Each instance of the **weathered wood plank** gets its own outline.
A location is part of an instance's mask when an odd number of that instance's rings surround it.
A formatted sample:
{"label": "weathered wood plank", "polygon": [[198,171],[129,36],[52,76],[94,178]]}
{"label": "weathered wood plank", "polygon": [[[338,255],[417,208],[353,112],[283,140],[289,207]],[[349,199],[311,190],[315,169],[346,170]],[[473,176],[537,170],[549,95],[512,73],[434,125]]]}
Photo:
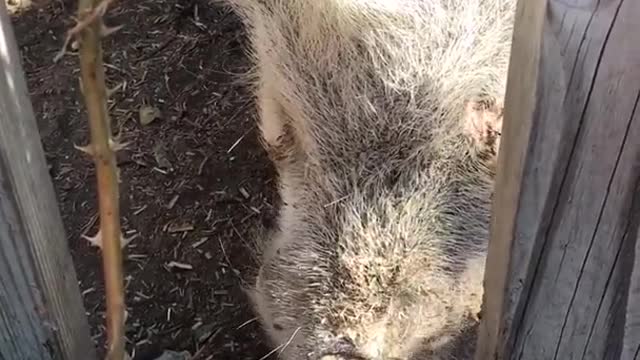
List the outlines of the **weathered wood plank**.
{"label": "weathered wood plank", "polygon": [[95,359],[95,354],[73,264],[69,253],[53,187],[50,179],[13,32],[4,1],[0,1],[0,359]]}
{"label": "weathered wood plank", "polygon": [[630,281],[627,302],[625,332],[623,343],[623,348],[622,359],[640,359],[640,300],[640,274],[640,238],[637,238],[640,234],[636,234],[633,262],[633,269]]}
{"label": "weathered wood plank", "polygon": [[635,289],[631,281],[635,258],[640,217],[640,110],[637,105],[640,95],[640,2],[619,0],[597,1],[521,0],[518,8],[506,101],[505,120],[495,195],[485,286],[485,307],[475,359],[633,359],[638,348],[638,282],[635,274]]}

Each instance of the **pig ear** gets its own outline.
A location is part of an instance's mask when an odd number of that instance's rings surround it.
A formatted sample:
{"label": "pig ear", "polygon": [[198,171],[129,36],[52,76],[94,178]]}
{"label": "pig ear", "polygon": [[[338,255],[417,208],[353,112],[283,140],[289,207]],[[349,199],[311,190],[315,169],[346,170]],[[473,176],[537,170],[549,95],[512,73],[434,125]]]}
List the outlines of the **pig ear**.
{"label": "pig ear", "polygon": [[464,115],[464,128],[465,134],[471,141],[473,147],[474,153],[491,162],[495,162],[498,153],[502,129],[503,115],[503,106],[501,102],[474,99],[467,102],[465,106]]}
{"label": "pig ear", "polygon": [[262,137],[263,143],[271,159],[278,164],[283,164],[294,160],[302,155],[308,154],[313,143],[310,136],[306,124],[300,111],[289,103],[283,101],[281,97],[274,95],[279,94],[270,87],[263,85],[258,92],[258,103],[260,111],[260,116],[259,125]]}

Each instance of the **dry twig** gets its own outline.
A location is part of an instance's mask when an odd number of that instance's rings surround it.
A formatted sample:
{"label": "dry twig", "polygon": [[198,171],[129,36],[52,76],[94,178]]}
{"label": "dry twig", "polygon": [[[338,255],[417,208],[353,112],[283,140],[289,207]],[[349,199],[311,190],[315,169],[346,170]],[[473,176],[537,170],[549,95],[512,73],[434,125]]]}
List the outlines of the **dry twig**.
{"label": "dry twig", "polygon": [[93,156],[96,172],[99,206],[100,232],[107,305],[107,337],[108,345],[107,360],[124,360],[127,356],[125,349],[124,325],[126,315],[125,311],[121,243],[121,234],[119,214],[119,194],[117,169],[114,151],[121,147],[112,139],[110,122],[107,107],[108,94],[106,89],[104,67],[102,60],[102,49],[100,41],[105,29],[101,19],[112,0],[79,0],[78,17],[78,24],[68,32],[65,45],[72,36],[77,36],[80,44],[79,51],[83,94],[89,118],[91,144],[82,149]]}
{"label": "dry twig", "polygon": [[91,4],[96,6],[84,7],[82,6],[83,0],[80,0],[80,4],[78,20],[74,27],[67,31],[62,49],[57,54],[54,58],[54,62],[56,62],[64,56],[67,48],[72,38],[79,35],[82,31],[91,25],[98,23],[99,34],[103,36],[107,36],[119,30],[122,26],[111,28],[106,27],[102,21],[102,17],[106,12],[109,6],[114,0],[105,0],[87,1],[87,4],[91,3]]}

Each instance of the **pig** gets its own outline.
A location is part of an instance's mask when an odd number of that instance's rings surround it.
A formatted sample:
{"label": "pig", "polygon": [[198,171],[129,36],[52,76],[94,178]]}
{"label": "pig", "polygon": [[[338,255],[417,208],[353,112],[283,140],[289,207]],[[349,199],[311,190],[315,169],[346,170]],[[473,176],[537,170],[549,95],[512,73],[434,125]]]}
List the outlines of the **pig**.
{"label": "pig", "polygon": [[287,360],[367,360],[472,359],[483,294],[483,279],[489,232],[490,213],[499,144],[516,0],[223,0],[242,19],[249,42],[248,52],[253,65],[250,78],[258,109],[261,140],[276,170],[281,204],[275,226],[261,235],[260,268],[253,287],[248,291],[258,319],[279,358]]}

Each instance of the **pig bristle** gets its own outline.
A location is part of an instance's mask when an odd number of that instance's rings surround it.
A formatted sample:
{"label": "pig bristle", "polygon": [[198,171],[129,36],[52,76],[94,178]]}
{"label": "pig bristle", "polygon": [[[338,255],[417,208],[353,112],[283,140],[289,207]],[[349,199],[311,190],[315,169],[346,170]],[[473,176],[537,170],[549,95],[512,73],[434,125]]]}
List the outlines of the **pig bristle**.
{"label": "pig bristle", "polygon": [[[260,272],[250,295],[255,309],[274,347],[288,345],[280,352],[284,360],[315,359],[334,348],[350,348],[368,359],[452,359],[458,338],[476,324],[480,309],[495,164],[498,148],[482,134],[474,134],[468,124],[471,118],[487,123],[486,128],[499,128],[500,111],[477,110],[480,114],[468,114],[469,102],[486,103],[492,110],[504,96],[516,0],[226,0],[244,20],[255,67],[250,76],[256,94],[263,142],[277,168],[282,203],[276,228],[265,234]],[[468,348],[474,341],[462,341]]]}

